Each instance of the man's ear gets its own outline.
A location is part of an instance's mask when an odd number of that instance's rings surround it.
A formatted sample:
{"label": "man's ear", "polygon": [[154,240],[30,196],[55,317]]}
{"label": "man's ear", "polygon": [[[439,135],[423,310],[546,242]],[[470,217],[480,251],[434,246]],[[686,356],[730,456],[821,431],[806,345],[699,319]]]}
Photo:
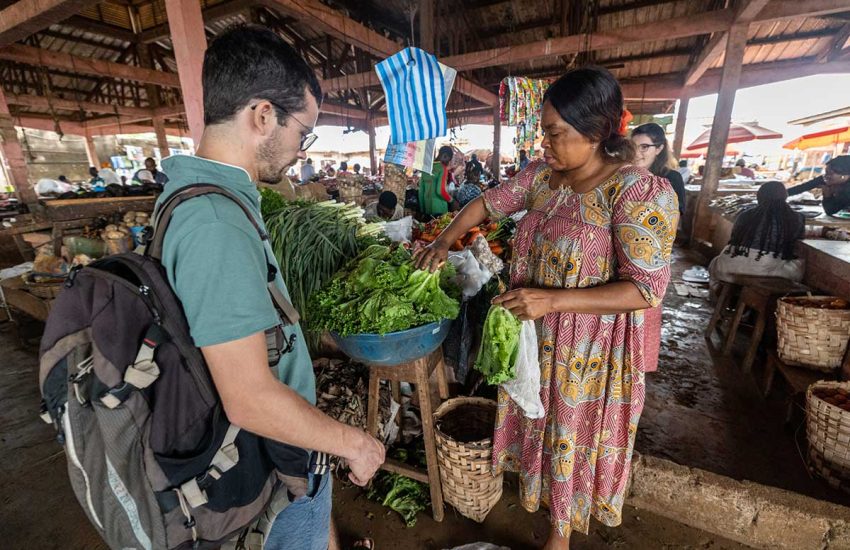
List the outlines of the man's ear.
{"label": "man's ear", "polygon": [[260,134],[265,137],[269,136],[273,132],[277,122],[277,114],[273,106],[268,101],[259,101],[254,108],[250,108],[251,120],[251,126]]}

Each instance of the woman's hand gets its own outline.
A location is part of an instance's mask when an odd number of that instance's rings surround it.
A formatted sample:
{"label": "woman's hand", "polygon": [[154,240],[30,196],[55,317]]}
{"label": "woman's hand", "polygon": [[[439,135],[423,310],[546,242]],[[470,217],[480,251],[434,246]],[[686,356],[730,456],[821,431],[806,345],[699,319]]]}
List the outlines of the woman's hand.
{"label": "woman's hand", "polygon": [[439,238],[427,246],[419,249],[415,252],[413,257],[415,265],[419,269],[425,270],[433,272],[443,266],[447,260],[449,248],[449,245],[444,245]]}
{"label": "woman's hand", "polygon": [[555,298],[552,291],[542,289],[522,288],[509,291],[493,299],[492,304],[502,305],[522,321],[538,319],[553,311]]}

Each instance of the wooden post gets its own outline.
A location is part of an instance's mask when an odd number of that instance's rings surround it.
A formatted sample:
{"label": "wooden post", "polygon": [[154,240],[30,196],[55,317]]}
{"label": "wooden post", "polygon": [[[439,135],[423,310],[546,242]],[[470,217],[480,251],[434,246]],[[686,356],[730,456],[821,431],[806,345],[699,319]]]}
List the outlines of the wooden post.
{"label": "wooden post", "polygon": [[419,47],[427,52],[434,53],[435,49],[435,0],[419,0],[419,18],[420,42]]}
{"label": "wooden post", "polygon": [[748,23],[734,24],[729,31],[719,93],[712,125],[706,163],[692,230],[692,238],[709,238],[710,222],[710,215],[708,204],[717,190],[731,122],[731,118],[736,92],[739,84],[748,31]]}
{"label": "wooden post", "polygon": [[493,107],[493,124],[494,130],[493,153],[491,160],[491,171],[494,178],[498,181],[500,178],[500,151],[501,131],[500,106]]}
{"label": "wooden post", "polygon": [[672,153],[676,160],[680,158],[682,151],[684,135],[689,104],[689,97],[685,95],[680,97],[676,121],[674,140],[672,147]]}
{"label": "wooden post", "polygon": [[156,134],[157,144],[160,151],[161,158],[165,158],[169,156],[169,147],[165,125],[164,118],[160,116],[153,117],[153,123],[155,134]]}
{"label": "wooden post", "polygon": [[207,45],[200,3],[180,0],[166,0],[166,8],[170,32],[172,40],[186,115],[191,137],[197,149],[204,129],[203,110],[203,95],[201,78],[204,55]]}
{"label": "wooden post", "polygon": [[10,177],[10,183],[14,188],[19,201],[28,205],[36,204],[38,199],[35,191],[28,179],[28,171],[24,154],[17,136],[17,132],[6,99],[2,86],[0,86],[0,144],[3,150],[3,156],[8,164],[8,173]]}
{"label": "wooden post", "polygon": [[85,137],[85,148],[88,162],[90,167],[92,166],[99,170],[101,166],[98,155],[96,149],[93,136],[87,134]]}
{"label": "wooden post", "polygon": [[378,173],[378,164],[376,146],[375,126],[371,110],[367,119],[367,131],[369,138],[369,151],[371,175],[374,176]]}

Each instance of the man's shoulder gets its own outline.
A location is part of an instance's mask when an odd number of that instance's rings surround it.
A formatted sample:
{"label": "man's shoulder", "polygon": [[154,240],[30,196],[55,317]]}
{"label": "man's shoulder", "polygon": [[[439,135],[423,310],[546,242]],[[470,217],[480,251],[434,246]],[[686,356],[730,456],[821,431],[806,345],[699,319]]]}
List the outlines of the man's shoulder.
{"label": "man's shoulder", "polygon": [[244,212],[240,207],[227,197],[219,195],[206,195],[193,198],[178,206],[174,211],[168,230],[166,242],[166,247],[171,243],[175,244],[191,234],[193,238],[207,239],[222,238],[232,235],[234,239],[244,236],[256,238],[256,231]]}

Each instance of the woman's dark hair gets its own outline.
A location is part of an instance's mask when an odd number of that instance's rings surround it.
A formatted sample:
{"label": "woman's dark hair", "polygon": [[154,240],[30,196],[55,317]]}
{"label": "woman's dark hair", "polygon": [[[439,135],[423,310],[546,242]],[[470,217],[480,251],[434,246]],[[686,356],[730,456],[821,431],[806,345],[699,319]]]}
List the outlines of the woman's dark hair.
{"label": "woman's dark hair", "polygon": [[606,69],[594,66],[588,66],[567,72],[548,88],[544,95],[544,102],[548,100],[565,121],[590,140],[599,143],[603,157],[610,162],[631,162],[634,157],[635,149],[631,140],[620,134],[620,129],[624,106],[622,91],[615,77]]}
{"label": "woman's dark hair", "polygon": [[671,162],[672,156],[670,152],[668,140],[662,127],[655,123],[646,123],[635,128],[631,133],[632,138],[639,135],[644,135],[648,136],[654,145],[659,146],[663,145],[663,147],[659,152],[649,169],[654,175],[664,177],[671,168]]}
{"label": "woman's dark hair", "polygon": [[757,192],[757,206],[742,212],[735,222],[729,244],[732,248],[731,257],[746,255],[750,249],[758,250],[756,260],[767,255],[787,260],[795,258],[794,251],[795,242],[804,235],[804,221],[802,215],[792,210],[786,202],[788,195],[787,190],[781,182],[771,181],[762,185]]}
{"label": "woman's dark hair", "polygon": [[339,170],[342,171],[347,171],[348,169],[348,165],[346,161],[342,161],[341,163],[340,161]]}
{"label": "woman's dark hair", "polygon": [[273,31],[257,25],[239,25],[230,28],[214,40],[205,53],[202,73],[204,106],[204,124],[212,125],[228,121],[252,100],[263,99],[272,102],[281,123],[288,116],[303,109],[306,103],[305,87],[320,104],[322,97],[320,85],[313,70],[298,53]]}
{"label": "woman's dark hair", "polygon": [[850,175],[850,155],[843,155],[834,158],[825,164],[832,169],[831,170],[840,175]]}
{"label": "woman's dark hair", "polygon": [[437,157],[438,159],[445,155],[446,155],[451,159],[454,155],[454,151],[451,146],[446,145],[439,148]]}

